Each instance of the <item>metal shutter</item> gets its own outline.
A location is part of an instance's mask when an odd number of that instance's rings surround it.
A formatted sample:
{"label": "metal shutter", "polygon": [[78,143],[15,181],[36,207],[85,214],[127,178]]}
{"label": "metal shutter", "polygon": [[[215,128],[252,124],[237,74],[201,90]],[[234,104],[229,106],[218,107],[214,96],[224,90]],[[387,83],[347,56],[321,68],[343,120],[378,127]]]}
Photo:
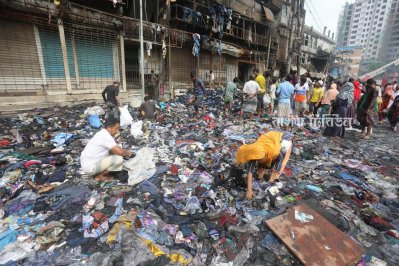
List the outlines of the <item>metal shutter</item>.
{"label": "metal shutter", "polygon": [[28,23],[22,23],[4,19],[0,19],[0,92],[9,92],[34,91],[43,89],[43,84],[38,53],[33,25]]}
{"label": "metal shutter", "polygon": [[190,74],[196,67],[196,58],[192,54],[190,48],[186,47],[182,48],[172,48],[171,55],[171,67],[172,65],[171,73],[171,77],[174,84],[177,84],[178,88],[180,83],[182,86],[187,86],[186,84],[191,82]]}

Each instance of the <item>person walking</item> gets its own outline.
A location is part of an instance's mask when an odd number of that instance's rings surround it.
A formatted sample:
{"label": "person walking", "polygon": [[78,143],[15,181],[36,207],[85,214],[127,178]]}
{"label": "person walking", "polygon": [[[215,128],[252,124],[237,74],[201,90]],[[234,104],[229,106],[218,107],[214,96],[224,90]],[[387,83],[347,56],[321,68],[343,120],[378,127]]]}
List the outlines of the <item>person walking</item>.
{"label": "person walking", "polygon": [[260,87],[261,90],[260,91],[257,95],[257,115],[260,116],[264,114],[264,108],[263,98],[266,92],[266,81],[265,77],[261,74],[260,75],[259,69],[254,69],[253,74],[254,72],[255,77],[255,81],[257,82]]}
{"label": "person walking", "polygon": [[322,107],[321,113],[321,117],[330,114],[331,104],[333,100],[334,102],[336,98],[339,93],[339,92],[337,89],[337,84],[335,83],[331,83],[330,87],[324,95],[322,100],[321,103],[321,109]]}
{"label": "person walking", "polygon": [[236,77],[231,81],[227,82],[225,91],[224,106],[224,111],[227,117],[227,113],[228,111],[229,115],[232,115],[232,107],[234,99],[234,94],[237,89],[237,85],[239,82],[239,81],[238,77]]}
{"label": "person walking", "polygon": [[341,90],[336,97],[335,101],[332,102],[332,111],[331,113],[333,116],[330,124],[327,125],[324,132],[324,135],[330,137],[339,137],[343,138],[345,135],[345,125],[343,122],[346,117],[347,119],[347,113],[348,115],[347,109],[352,106],[354,95],[354,84],[348,81],[343,86]]}
{"label": "person walking", "polygon": [[271,117],[274,113],[274,109],[276,97],[277,81],[278,80],[274,77],[272,77],[270,82],[271,84],[269,89],[268,92],[271,98],[271,102],[269,106],[270,113]]}
{"label": "person walking", "polygon": [[364,139],[370,139],[373,123],[372,114],[372,109],[374,108],[374,104],[378,96],[378,92],[376,89],[376,81],[373,79],[368,79],[367,82],[366,86],[366,90],[361,99],[358,106],[357,111],[357,119],[361,126],[363,135],[364,134]]}
{"label": "person walking", "polygon": [[294,92],[295,96],[295,105],[294,113],[295,117],[302,116],[305,111],[306,111],[307,107],[307,103],[309,99],[309,88],[307,82],[307,80],[305,76],[301,76],[300,81],[300,83],[296,84]]}
{"label": "person walking", "polygon": [[213,70],[210,70],[209,79],[209,87],[213,89],[215,88],[214,82],[215,78],[214,75]]}
{"label": "person walking", "polygon": [[388,83],[385,88],[384,92],[382,96],[382,102],[378,110],[378,114],[379,122],[377,123],[381,124],[383,123],[385,115],[384,112],[388,107],[389,103],[394,100],[394,94],[395,92],[393,87],[394,86],[389,83]]}
{"label": "person walking", "polygon": [[257,95],[260,93],[261,89],[259,85],[255,80],[254,74],[249,77],[249,81],[245,83],[243,90],[244,96],[244,100],[240,115],[241,120],[242,119],[244,112],[249,113],[250,115],[250,119],[252,119],[253,114],[256,114],[257,110],[257,101],[258,103]]}
{"label": "person walking", "polygon": [[198,115],[199,109],[200,107],[204,113],[205,109],[205,108],[203,104],[203,101],[206,95],[206,91],[205,88],[204,83],[201,79],[197,78],[197,76],[195,72],[192,72],[191,74],[191,78],[193,83],[193,87],[195,100],[194,102],[195,114]]}
{"label": "person walking", "polygon": [[324,84],[322,80],[320,80],[316,82],[315,87],[312,92],[309,102],[309,113],[315,117],[317,116],[318,110],[319,109],[321,105],[321,101],[323,97],[324,92],[323,85]]}
{"label": "person walking", "polygon": [[278,115],[279,119],[289,119],[292,112],[291,107],[291,99],[294,93],[294,87],[290,82],[292,81],[292,77],[289,73],[286,77],[284,82],[279,84],[278,89],[277,87],[276,93],[278,97]]}

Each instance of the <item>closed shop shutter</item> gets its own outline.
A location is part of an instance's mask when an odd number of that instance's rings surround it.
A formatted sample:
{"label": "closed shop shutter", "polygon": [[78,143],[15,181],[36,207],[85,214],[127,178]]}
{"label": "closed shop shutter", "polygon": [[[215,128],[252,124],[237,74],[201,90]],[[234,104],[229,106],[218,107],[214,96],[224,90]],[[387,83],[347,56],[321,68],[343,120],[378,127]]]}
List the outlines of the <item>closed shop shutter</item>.
{"label": "closed shop shutter", "polygon": [[190,75],[191,71],[195,70],[196,64],[196,58],[192,55],[191,50],[187,47],[182,48],[172,48],[171,57],[171,67],[172,65],[171,74],[172,80],[175,84],[182,83],[187,83],[191,82]]}
{"label": "closed shop shutter", "polygon": [[68,61],[71,55],[73,69],[70,69],[70,72],[77,72],[76,80],[76,87],[79,89],[92,89],[101,90],[116,80],[120,81],[121,74],[120,71],[121,67],[120,48],[117,32],[109,29],[103,29],[72,24],[64,23],[66,38],[69,42],[74,44],[70,53],[68,49]]}
{"label": "closed shop shutter", "polygon": [[[50,26],[40,21],[38,24],[41,47],[41,49],[47,84],[47,90],[55,90],[66,91],[66,82],[63,58],[60,38],[59,36],[58,27],[55,21]],[[74,84],[75,84],[74,79],[76,74],[73,61],[71,40],[66,34],[65,38],[66,42],[69,71],[73,90],[75,89]]]}
{"label": "closed shop shutter", "polygon": [[0,19],[0,92],[27,91],[43,90],[43,83],[40,66],[33,25],[29,23],[23,23],[4,19]]}

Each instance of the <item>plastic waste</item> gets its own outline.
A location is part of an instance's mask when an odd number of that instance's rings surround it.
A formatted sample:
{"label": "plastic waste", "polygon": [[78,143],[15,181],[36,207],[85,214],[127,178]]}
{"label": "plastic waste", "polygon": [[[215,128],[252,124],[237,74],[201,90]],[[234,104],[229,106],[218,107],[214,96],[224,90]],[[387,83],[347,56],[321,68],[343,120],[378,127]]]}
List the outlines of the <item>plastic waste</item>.
{"label": "plastic waste", "polygon": [[121,128],[125,128],[133,123],[133,119],[128,110],[128,105],[126,105],[122,107],[119,107],[120,113],[120,124]]}
{"label": "plastic waste", "polygon": [[90,115],[88,119],[90,125],[94,128],[99,128],[103,125],[102,124],[98,115]]}
{"label": "plastic waste", "polygon": [[136,122],[131,124],[131,136],[132,134],[134,138],[136,138],[143,135],[145,133],[142,131],[143,121],[138,121]]}

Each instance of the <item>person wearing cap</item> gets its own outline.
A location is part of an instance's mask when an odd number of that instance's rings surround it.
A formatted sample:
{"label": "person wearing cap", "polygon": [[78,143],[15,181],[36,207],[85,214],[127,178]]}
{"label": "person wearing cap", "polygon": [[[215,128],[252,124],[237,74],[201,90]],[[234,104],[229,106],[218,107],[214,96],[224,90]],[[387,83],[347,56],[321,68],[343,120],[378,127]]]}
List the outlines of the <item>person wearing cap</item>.
{"label": "person wearing cap", "polygon": [[284,131],[277,129],[270,129],[268,132],[260,136],[255,143],[242,145],[238,150],[236,154],[236,163],[239,165],[247,165],[247,189],[246,198],[250,201],[253,197],[253,192],[252,188],[253,174],[257,174],[258,179],[262,180],[267,170],[271,170],[271,174],[269,180],[272,183],[278,180],[284,169],[290,157],[292,146],[293,134],[290,132]]}
{"label": "person wearing cap", "polygon": [[324,84],[322,80],[320,80],[316,82],[315,87],[312,92],[309,103],[309,113],[314,115],[316,118],[318,110],[321,106],[321,101],[323,97],[324,93],[323,84]]}

